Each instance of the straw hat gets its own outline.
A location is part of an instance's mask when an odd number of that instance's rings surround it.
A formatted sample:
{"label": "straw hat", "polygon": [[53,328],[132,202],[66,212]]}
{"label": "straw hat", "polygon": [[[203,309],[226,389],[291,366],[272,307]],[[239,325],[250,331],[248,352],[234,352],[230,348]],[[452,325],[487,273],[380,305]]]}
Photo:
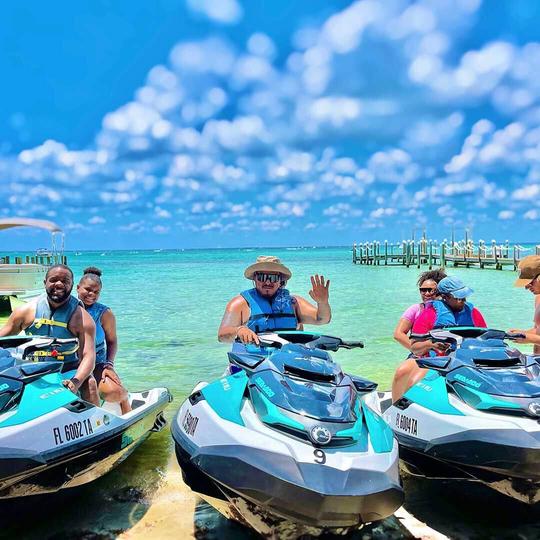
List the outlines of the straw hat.
{"label": "straw hat", "polygon": [[519,287],[524,287],[540,274],[540,256],[536,255],[525,256],[520,262],[519,265],[519,278],[515,281],[514,286]]}
{"label": "straw hat", "polygon": [[259,256],[254,264],[250,265],[244,272],[244,276],[248,279],[253,280],[255,272],[269,272],[282,274],[287,280],[291,278],[292,274],[290,270],[286,266],[282,264],[279,258],[274,256]]}

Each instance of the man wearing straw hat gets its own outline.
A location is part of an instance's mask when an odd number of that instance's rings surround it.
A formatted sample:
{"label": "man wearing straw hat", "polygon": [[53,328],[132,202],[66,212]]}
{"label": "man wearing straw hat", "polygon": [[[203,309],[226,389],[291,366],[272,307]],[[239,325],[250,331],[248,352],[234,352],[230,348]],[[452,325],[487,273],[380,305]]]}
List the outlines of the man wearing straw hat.
{"label": "man wearing straw hat", "polygon": [[238,338],[244,344],[260,342],[257,333],[278,330],[296,330],[303,324],[323,325],[331,321],[331,309],[329,303],[329,280],[325,281],[324,276],[315,275],[310,277],[312,288],[309,293],[312,299],[316,302],[316,306],[299,296],[290,294],[285,285],[292,275],[291,271],[276,256],[259,256],[254,264],[250,265],[243,274],[246,278],[253,281],[254,287],[233,298],[227,305],[218,333],[218,339],[222,342],[231,342]]}
{"label": "man wearing straw hat", "polygon": [[513,329],[509,332],[516,333],[520,333],[525,334],[525,338],[515,340],[517,343],[534,344],[534,354],[540,354],[540,255],[531,255],[523,258],[519,264],[519,278],[515,281],[514,286],[519,287],[523,287],[535,295],[534,327],[527,330]]}

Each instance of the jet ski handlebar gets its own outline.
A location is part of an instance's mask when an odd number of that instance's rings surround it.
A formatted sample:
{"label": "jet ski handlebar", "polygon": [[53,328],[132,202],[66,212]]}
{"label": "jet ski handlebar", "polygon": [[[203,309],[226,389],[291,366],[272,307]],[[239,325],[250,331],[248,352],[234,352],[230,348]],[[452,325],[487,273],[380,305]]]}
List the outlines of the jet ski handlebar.
{"label": "jet ski handlebar", "polygon": [[432,330],[424,334],[411,334],[410,337],[413,341],[421,341],[430,340],[433,342],[445,343],[457,346],[462,342],[465,337],[473,337],[482,341],[486,341],[490,339],[509,340],[515,340],[527,337],[521,333],[508,333],[503,330],[479,328],[453,329],[451,327]]}
{"label": "jet ski handlebar", "polygon": [[[266,333],[258,334],[260,345],[264,347],[271,347],[280,348],[287,343],[298,343],[310,349],[318,349],[332,351],[336,351],[341,348],[345,349],[364,348],[364,342],[357,340],[346,341],[338,337],[325,335],[293,334],[281,334],[277,332],[273,334]],[[304,337],[313,337],[307,341]]]}

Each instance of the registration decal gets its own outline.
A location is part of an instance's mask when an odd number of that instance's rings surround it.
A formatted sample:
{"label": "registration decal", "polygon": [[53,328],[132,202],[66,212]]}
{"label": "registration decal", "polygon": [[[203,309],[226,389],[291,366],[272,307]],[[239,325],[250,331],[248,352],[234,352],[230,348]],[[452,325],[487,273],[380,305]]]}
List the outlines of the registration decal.
{"label": "registration decal", "polygon": [[88,417],[87,419],[51,428],[55,445],[58,446],[68,442],[80,439],[89,435],[93,434],[94,430],[91,421]]}
{"label": "registration decal", "polygon": [[182,422],[182,426],[185,431],[188,435],[193,436],[197,428],[198,423],[199,419],[198,417],[194,416],[187,410]]}
{"label": "registration decal", "polygon": [[411,435],[417,436],[417,428],[418,426],[417,419],[411,418],[403,414],[397,413],[396,416],[395,427],[401,431],[405,432]]}

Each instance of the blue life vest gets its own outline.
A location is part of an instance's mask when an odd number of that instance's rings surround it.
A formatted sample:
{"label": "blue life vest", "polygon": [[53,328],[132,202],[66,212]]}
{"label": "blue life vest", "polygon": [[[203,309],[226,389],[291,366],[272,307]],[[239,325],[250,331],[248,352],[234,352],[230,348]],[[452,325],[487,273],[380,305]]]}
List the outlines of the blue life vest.
{"label": "blue life vest", "polygon": [[[25,330],[25,334],[29,335],[53,337],[64,339],[70,339],[78,337],[68,329],[68,324],[72,316],[80,304],[78,299],[70,295],[69,299],[63,304],[53,311],[50,306],[46,293],[37,298],[33,323]],[[68,371],[77,367],[79,360],[77,353],[78,345],[71,350],[66,351],[61,356],[51,355],[55,358],[43,357],[43,361],[54,359],[62,360],[65,364],[63,371]]]}
{"label": "blue life vest", "polygon": [[461,311],[457,312],[452,311],[442,300],[435,300],[431,303],[436,312],[436,318],[434,328],[442,328],[458,326],[475,326],[475,325],[472,315],[473,305],[469,303],[465,303],[463,308]]}
{"label": "blue life vest", "polygon": [[294,299],[287,289],[280,288],[273,298],[269,299],[261,295],[255,288],[242,292],[241,295],[248,303],[250,308],[250,317],[246,325],[248,328],[257,333],[268,331],[281,330],[296,330],[298,323],[294,307]]}
{"label": "blue life vest", "polygon": [[109,307],[96,301],[94,304],[86,308],[87,312],[90,314],[96,325],[96,337],[95,341],[96,357],[96,364],[101,364],[106,362],[106,348],[105,333],[101,321],[102,314],[109,310]]}

